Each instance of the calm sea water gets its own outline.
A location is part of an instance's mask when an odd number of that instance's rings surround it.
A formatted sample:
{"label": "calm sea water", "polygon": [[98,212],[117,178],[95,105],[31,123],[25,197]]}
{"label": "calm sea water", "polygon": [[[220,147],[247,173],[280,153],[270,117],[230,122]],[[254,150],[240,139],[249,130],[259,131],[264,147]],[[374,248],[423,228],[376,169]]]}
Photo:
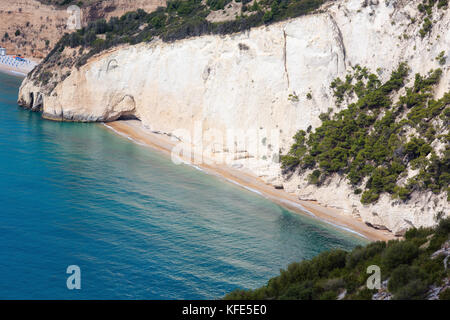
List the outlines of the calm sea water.
{"label": "calm sea water", "polygon": [[[19,108],[16,103],[18,89],[21,79],[0,74],[0,299],[209,299],[219,298],[235,288],[255,288],[263,285],[291,262],[313,257],[323,250],[334,248],[349,249],[366,241],[326,224],[288,211],[255,194],[184,165],[177,166],[160,153],[132,143],[97,124],[58,123],[42,120],[39,115]],[[68,290],[66,285],[68,265],[78,265],[81,269],[81,290]]]}

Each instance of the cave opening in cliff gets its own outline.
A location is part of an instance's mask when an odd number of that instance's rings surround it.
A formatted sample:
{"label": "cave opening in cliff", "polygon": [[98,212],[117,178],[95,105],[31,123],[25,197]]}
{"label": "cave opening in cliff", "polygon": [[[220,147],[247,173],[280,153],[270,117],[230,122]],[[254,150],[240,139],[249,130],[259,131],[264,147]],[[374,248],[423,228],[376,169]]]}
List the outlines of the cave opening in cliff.
{"label": "cave opening in cliff", "polygon": [[36,111],[38,112],[42,111],[43,107],[43,96],[39,92],[33,93],[32,91],[29,95],[29,99],[30,103],[29,102],[29,107],[32,111]]}
{"label": "cave opening in cliff", "polygon": [[30,107],[31,108],[32,108],[34,104],[34,94],[32,93],[29,94],[30,104],[29,103]]}
{"label": "cave opening in cliff", "polygon": [[134,114],[122,114],[117,120],[117,121],[134,120],[141,121],[141,119],[140,119]]}

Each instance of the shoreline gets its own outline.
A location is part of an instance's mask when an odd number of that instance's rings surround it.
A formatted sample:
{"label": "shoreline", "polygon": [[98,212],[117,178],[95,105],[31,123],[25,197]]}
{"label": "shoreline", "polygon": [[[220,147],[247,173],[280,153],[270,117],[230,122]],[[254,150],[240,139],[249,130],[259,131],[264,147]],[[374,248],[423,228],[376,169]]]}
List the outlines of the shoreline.
{"label": "shoreline", "polygon": [[12,76],[21,77],[19,78],[24,78],[28,75],[25,73],[14,70],[11,68],[5,67],[4,65],[0,64],[0,73],[6,74]]}
{"label": "shoreline", "polygon": [[27,59],[31,62],[31,64],[32,68],[21,68],[13,67],[3,63],[0,63],[0,72],[6,74],[19,77],[25,78],[28,74],[37,64],[35,61]]}
{"label": "shoreline", "polygon": [[[295,213],[306,215],[322,221],[347,232],[352,233],[371,241],[387,241],[396,238],[393,234],[385,230],[374,229],[365,224],[362,220],[347,216],[343,214],[337,209],[324,206],[314,201],[299,200],[295,194],[288,193],[281,189],[276,189],[272,186],[265,183],[258,177],[246,171],[235,169],[225,165],[193,164],[186,161],[184,162],[196,169],[215,176],[255,193]],[[167,135],[155,133],[143,127],[140,121],[136,120],[122,120],[106,123],[102,123],[104,127],[125,138],[137,144],[155,149],[170,157],[172,148],[179,142],[174,141]]]}

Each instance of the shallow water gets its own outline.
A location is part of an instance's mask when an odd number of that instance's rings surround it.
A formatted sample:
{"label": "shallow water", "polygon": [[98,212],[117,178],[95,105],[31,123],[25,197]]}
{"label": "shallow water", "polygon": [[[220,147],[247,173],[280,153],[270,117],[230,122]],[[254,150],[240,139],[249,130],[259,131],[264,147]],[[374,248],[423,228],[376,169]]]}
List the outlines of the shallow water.
{"label": "shallow water", "polygon": [[[24,298],[39,299],[215,299],[236,288],[255,288],[263,285],[291,262],[313,257],[323,250],[334,248],[350,249],[367,241],[312,218],[292,213],[251,192],[185,165],[175,165],[165,156],[148,148],[134,144],[97,124],[59,123],[42,120],[39,114],[20,109],[16,103],[20,79],[0,74],[0,244],[0,299]],[[81,290],[68,290],[66,286],[66,267],[77,264],[81,269]]]}

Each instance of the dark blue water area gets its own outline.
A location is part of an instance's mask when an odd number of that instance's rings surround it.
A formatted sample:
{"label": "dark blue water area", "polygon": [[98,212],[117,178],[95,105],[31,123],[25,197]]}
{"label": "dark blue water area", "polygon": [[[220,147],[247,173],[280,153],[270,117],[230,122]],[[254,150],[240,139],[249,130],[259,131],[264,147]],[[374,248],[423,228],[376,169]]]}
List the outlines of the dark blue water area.
{"label": "dark blue water area", "polygon": [[[311,258],[325,250],[335,248],[350,249],[367,241],[322,222],[289,211],[253,193],[184,165],[175,165],[165,156],[148,148],[137,145],[98,124],[62,123],[43,120],[39,114],[18,108],[16,101],[21,79],[0,74],[0,299],[216,299],[237,288],[255,288],[263,285],[291,262]],[[81,290],[69,290],[66,285],[68,265],[78,265],[81,270]]]}

